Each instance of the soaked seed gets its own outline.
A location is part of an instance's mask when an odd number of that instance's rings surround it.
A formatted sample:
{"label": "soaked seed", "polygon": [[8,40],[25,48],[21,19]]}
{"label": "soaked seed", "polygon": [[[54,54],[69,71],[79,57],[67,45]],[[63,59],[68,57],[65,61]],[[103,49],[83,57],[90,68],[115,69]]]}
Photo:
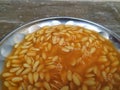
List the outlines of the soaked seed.
{"label": "soaked seed", "polygon": [[96,75],[92,74],[87,74],[84,76],[89,78],[90,77],[94,77]]}
{"label": "soaked seed", "polygon": [[22,75],[29,73],[31,70],[31,68],[29,68],[25,69],[22,73]]}
{"label": "soaked seed", "polygon": [[88,40],[88,37],[84,37],[84,39],[83,37],[81,41],[84,42]]}
{"label": "soaked seed", "polygon": [[75,72],[72,77],[73,78],[73,82],[78,86],[81,84],[80,80],[78,76],[78,74],[77,76]]}
{"label": "soaked seed", "polygon": [[36,52],[28,52],[27,55],[30,56],[36,56]]}
{"label": "soaked seed", "polygon": [[52,44],[50,42],[48,45],[48,50],[51,50],[52,46]]}
{"label": "soaked seed", "polygon": [[41,72],[40,75],[40,79],[42,79],[43,80],[45,75],[43,75],[45,74]]}
{"label": "soaked seed", "polygon": [[20,64],[22,62],[19,60],[12,60],[12,63],[15,64]]}
{"label": "soaked seed", "polygon": [[54,65],[50,65],[45,67],[48,69],[53,69],[57,67]]}
{"label": "soaked seed", "polygon": [[82,86],[82,90],[88,90],[88,88],[84,83]]}
{"label": "soaked seed", "polygon": [[16,75],[22,74],[20,73],[25,69],[23,67],[21,68],[17,71],[16,70]]}
{"label": "soaked seed", "polygon": [[43,52],[42,54],[42,58],[45,59],[47,58],[46,53]]}
{"label": "soaked seed", "polygon": [[101,56],[98,60],[98,61],[103,62],[104,62],[108,61],[106,56]]}
{"label": "soaked seed", "polygon": [[64,86],[59,90],[69,90],[69,87],[68,86]]}
{"label": "soaked seed", "polygon": [[9,77],[13,75],[12,73],[6,72],[7,73],[3,73],[2,76],[5,77]]}
{"label": "soaked seed", "polygon": [[25,67],[32,67],[30,65],[25,63],[25,64],[22,65]]}
{"label": "soaked seed", "polygon": [[44,67],[44,65],[42,64],[40,64],[37,69],[37,72],[41,71]]}
{"label": "soaked seed", "polygon": [[93,46],[90,50],[90,53],[93,54],[96,50],[95,46],[94,48]]}
{"label": "soaked seed", "polygon": [[39,61],[36,61],[33,66],[33,71],[32,69],[33,73],[36,69],[37,71],[37,68],[40,63]]}
{"label": "soaked seed", "polygon": [[11,81],[8,82],[13,86],[17,86],[17,84]]}
{"label": "soaked seed", "polygon": [[21,67],[15,67],[17,68],[12,68],[11,67],[10,72],[15,72],[19,70],[20,68]]}
{"label": "soaked seed", "polygon": [[61,40],[60,38],[59,45],[63,45],[64,43],[64,38],[62,38]]}
{"label": "soaked seed", "polygon": [[72,66],[75,66],[77,64],[77,60],[73,60],[71,63]]}
{"label": "soaked seed", "polygon": [[66,46],[64,47],[70,50],[73,50],[75,48],[72,46]]}
{"label": "soaked seed", "polygon": [[39,75],[36,71],[33,75],[34,82],[37,82],[39,78]]}
{"label": "soaked seed", "polygon": [[10,83],[8,81],[4,81],[4,85],[7,87],[10,87]]}
{"label": "soaked seed", "polygon": [[108,86],[106,86],[101,89],[103,90],[110,90],[110,87]]}
{"label": "soaked seed", "polygon": [[35,85],[37,87],[42,87],[42,83],[40,82],[36,82]]}
{"label": "soaked seed", "polygon": [[27,90],[33,90],[33,88],[30,84],[27,88]]}
{"label": "soaked seed", "polygon": [[117,70],[117,68],[113,68],[109,71],[112,73],[115,73]]}
{"label": "soaked seed", "polygon": [[21,77],[16,77],[12,78],[13,83],[14,82],[18,82],[23,80],[23,78]]}
{"label": "soaked seed", "polygon": [[33,77],[32,73],[29,73],[28,75],[28,79],[31,85],[32,83],[33,85]]}
{"label": "soaked seed", "polygon": [[120,80],[120,75],[117,73],[114,74],[115,79]]}
{"label": "soaked seed", "polygon": [[53,44],[57,44],[58,40],[56,39],[59,39],[55,36],[52,37],[52,42]]}
{"label": "soaked seed", "polygon": [[52,58],[52,61],[56,61],[60,58],[57,56],[56,56]]}
{"label": "soaked seed", "polygon": [[50,75],[51,74],[47,73],[45,75],[45,79],[48,83],[50,80]]}
{"label": "soaked seed", "polygon": [[105,71],[102,71],[102,75],[105,80],[107,77],[107,75]]}
{"label": "soaked seed", "polygon": [[112,65],[112,66],[116,66],[119,65],[119,61],[117,60],[113,62]]}
{"label": "soaked seed", "polygon": [[68,70],[67,74],[67,78],[70,82],[72,79],[72,72],[69,70]]}
{"label": "soaked seed", "polygon": [[59,87],[55,86],[57,85],[51,84],[50,85],[51,87],[56,90],[59,90]]}
{"label": "soaked seed", "polygon": [[70,52],[70,50],[66,48],[62,48],[62,51],[66,52]]}
{"label": "soaked seed", "polygon": [[32,62],[31,58],[30,57],[26,57],[26,60],[27,64],[31,64]]}
{"label": "soaked seed", "polygon": [[51,88],[49,84],[50,83],[44,82],[43,84],[46,90],[51,90]]}
{"label": "soaked seed", "polygon": [[25,83],[23,81],[22,83],[21,86],[22,84],[22,89],[25,90],[26,90],[27,87]]}
{"label": "soaked seed", "polygon": [[96,84],[96,82],[92,79],[88,79],[84,81],[85,84],[91,86]]}
{"label": "soaked seed", "polygon": [[11,62],[9,61],[7,61],[6,66],[8,69],[11,65]]}
{"label": "soaked seed", "polygon": [[10,56],[9,59],[17,59],[19,57],[17,56]]}

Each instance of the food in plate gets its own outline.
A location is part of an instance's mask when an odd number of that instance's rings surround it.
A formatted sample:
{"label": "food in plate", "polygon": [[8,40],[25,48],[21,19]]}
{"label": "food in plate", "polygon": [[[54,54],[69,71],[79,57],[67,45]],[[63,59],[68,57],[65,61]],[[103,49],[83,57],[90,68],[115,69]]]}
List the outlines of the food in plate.
{"label": "food in plate", "polygon": [[64,25],[60,24],[62,25],[50,26],[46,26],[34,32],[29,34],[19,43],[15,45],[12,51],[5,61],[5,65],[2,74],[3,85],[2,86],[3,90],[120,90],[120,54],[109,40],[106,39],[96,32],[79,26],[68,25]]}

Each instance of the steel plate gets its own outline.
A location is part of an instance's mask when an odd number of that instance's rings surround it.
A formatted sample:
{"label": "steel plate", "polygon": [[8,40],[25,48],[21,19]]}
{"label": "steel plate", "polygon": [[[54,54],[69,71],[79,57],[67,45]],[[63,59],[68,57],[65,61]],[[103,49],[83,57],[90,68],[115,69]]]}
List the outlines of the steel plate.
{"label": "steel plate", "polygon": [[47,25],[50,26],[62,24],[71,25],[81,26],[86,28],[89,29],[93,30],[97,32],[107,39],[109,39],[114,45],[117,49],[118,50],[120,50],[120,36],[119,36],[115,33],[108,29],[100,25],[90,21],[82,19],[70,17],[52,17],[50,18],[41,19],[34,21],[33,21],[22,26],[16,29],[12,32],[10,33],[0,41],[0,71],[1,73],[4,63],[4,59],[5,61],[6,56],[8,56],[12,49],[14,45],[22,40],[25,36],[26,35],[29,33],[31,33],[42,27]]}

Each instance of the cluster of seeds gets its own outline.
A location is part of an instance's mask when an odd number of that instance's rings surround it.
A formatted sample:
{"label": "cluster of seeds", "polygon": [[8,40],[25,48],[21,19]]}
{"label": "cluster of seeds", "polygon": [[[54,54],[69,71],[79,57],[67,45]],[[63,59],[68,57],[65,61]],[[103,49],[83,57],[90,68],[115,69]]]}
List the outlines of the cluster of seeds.
{"label": "cluster of seeds", "polygon": [[48,26],[44,27],[37,31],[26,36],[22,42],[15,45],[13,50],[11,54],[6,58],[6,61],[4,69],[2,74],[3,86],[3,90],[120,90],[120,54],[113,46],[110,42],[101,36],[97,33],[91,30],[88,30],[84,28],[78,26],[66,25],[59,25],[55,26]]}

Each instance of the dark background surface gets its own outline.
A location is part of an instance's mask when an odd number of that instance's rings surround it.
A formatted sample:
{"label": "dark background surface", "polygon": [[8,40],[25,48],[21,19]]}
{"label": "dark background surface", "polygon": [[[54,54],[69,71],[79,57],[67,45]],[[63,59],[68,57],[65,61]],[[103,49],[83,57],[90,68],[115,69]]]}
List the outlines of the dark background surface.
{"label": "dark background surface", "polygon": [[6,35],[8,33],[12,31],[18,27],[24,24],[33,20],[49,17],[64,16],[74,17],[81,18],[85,19],[90,20],[97,23],[102,25],[112,30],[118,34],[119,36],[120,34],[120,2],[101,2],[83,1],[42,1],[36,0],[32,1],[28,0],[0,0],[0,39]]}

